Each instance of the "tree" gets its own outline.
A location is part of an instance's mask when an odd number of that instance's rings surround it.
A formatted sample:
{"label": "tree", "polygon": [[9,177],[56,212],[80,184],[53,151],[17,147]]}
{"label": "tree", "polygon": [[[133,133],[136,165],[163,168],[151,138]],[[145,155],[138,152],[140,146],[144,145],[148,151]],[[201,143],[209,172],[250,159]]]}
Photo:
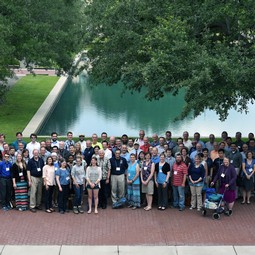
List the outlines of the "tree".
{"label": "tree", "polygon": [[[11,76],[12,72],[9,66],[15,64],[23,60],[29,69],[32,64],[49,67],[54,67],[60,70],[68,71],[72,65],[74,54],[79,52],[84,45],[83,40],[83,24],[84,18],[83,9],[84,3],[79,0],[46,0],[42,1],[38,0],[1,0],[0,5],[0,56],[0,98],[5,93],[5,84],[6,78]],[[1,87],[4,90],[1,96]]]}
{"label": "tree", "polygon": [[254,44],[255,28],[254,18],[255,2],[251,0],[243,1],[236,0],[224,1],[208,0],[204,1],[198,0],[191,1],[187,0],[170,1],[160,0],[127,0],[123,1],[115,0],[95,0],[87,2],[85,13],[87,20],[86,38],[89,45],[88,55],[92,64],[91,74],[92,82],[97,83],[103,82],[111,86],[121,80],[127,89],[138,91],[145,89],[148,100],[159,99],[167,93],[177,94],[181,88],[185,88],[185,104],[181,118],[183,118],[192,112],[194,116],[198,116],[206,109],[215,110],[221,120],[226,119],[231,108],[241,111],[248,111],[247,104],[255,99],[255,85],[253,77],[255,69],[255,49]]}

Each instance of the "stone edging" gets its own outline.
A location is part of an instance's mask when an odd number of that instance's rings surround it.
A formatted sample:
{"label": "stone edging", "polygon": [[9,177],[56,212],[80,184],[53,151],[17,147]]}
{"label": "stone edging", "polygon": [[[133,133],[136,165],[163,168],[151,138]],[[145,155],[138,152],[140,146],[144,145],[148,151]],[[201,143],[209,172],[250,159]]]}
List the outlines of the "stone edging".
{"label": "stone edging", "polygon": [[67,84],[67,81],[68,77],[62,76],[60,78],[54,86],[53,88],[44,101],[30,121],[27,125],[23,131],[23,136],[25,137],[29,137],[31,133],[37,133],[44,123],[54,108],[63,92]]}

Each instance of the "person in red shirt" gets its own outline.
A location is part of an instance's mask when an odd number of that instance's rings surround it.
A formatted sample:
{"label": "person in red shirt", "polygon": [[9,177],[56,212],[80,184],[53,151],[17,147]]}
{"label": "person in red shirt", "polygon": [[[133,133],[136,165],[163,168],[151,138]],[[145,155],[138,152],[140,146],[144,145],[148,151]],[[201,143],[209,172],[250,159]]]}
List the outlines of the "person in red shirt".
{"label": "person in red shirt", "polygon": [[149,152],[150,145],[148,137],[144,137],[143,142],[144,140],[144,144],[141,146],[140,147],[141,150],[145,153]]}
{"label": "person in red shirt", "polygon": [[179,208],[179,211],[183,211],[185,208],[185,191],[184,193],[185,187],[186,177],[188,172],[188,168],[185,163],[184,163],[181,155],[177,153],[176,158],[176,162],[174,163],[172,171],[173,171],[172,176],[173,193],[174,199],[173,205],[175,208]]}

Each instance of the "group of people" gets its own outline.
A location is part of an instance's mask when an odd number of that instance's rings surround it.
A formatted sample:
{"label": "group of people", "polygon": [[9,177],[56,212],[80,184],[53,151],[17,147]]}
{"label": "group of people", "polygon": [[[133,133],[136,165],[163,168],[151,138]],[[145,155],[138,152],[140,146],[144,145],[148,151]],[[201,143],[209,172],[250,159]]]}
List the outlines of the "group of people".
{"label": "group of people", "polygon": [[201,141],[198,131],[191,140],[187,131],[183,132],[183,136],[173,140],[171,131],[166,131],[165,135],[160,137],[154,133],[151,139],[145,136],[145,130],[139,130],[139,138],[133,139],[124,134],[120,138],[108,137],[106,132],[102,133],[100,138],[94,133],[91,139],[85,140],[85,135],[80,135],[78,141],[73,141],[73,132],[68,132],[65,140],[59,140],[57,132],[52,132],[51,137],[38,143],[36,134],[31,134],[29,143],[24,142],[22,132],[17,132],[15,142],[8,144],[5,140],[4,134],[0,134],[0,191],[2,207],[4,211],[10,210],[14,204],[10,201],[15,201],[15,206],[19,211],[29,210],[34,213],[42,209],[42,200],[44,203],[45,211],[52,214],[57,206],[59,213],[64,214],[70,206],[75,214],[84,213],[83,195],[86,190],[88,195],[87,214],[91,213],[94,206],[94,213],[98,215],[98,208],[107,209],[109,194],[113,206],[126,196],[128,205],[133,210],[143,207],[145,211],[151,211],[154,200],[157,205],[158,210],[164,210],[170,205],[183,211],[190,192],[190,209],[202,210],[204,198],[204,191],[209,187],[215,187],[218,193],[224,194],[224,200],[226,204],[225,215],[231,215],[234,203],[241,190],[243,199],[242,204],[250,204],[251,193],[254,188],[254,182],[255,162],[254,158],[255,146],[254,133],[249,133],[247,142],[243,142],[241,133],[237,132],[234,142],[228,135],[226,131],[222,132],[221,141],[217,142],[214,135],[210,134],[208,142]]}

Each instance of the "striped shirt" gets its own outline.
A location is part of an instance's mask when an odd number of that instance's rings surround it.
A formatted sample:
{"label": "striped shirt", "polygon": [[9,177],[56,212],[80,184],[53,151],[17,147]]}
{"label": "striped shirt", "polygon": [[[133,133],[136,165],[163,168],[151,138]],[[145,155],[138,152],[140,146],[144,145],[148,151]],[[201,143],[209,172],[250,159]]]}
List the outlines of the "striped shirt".
{"label": "striped shirt", "polygon": [[173,180],[173,185],[176,186],[182,186],[184,180],[182,179],[185,177],[183,176],[188,174],[188,169],[185,163],[183,162],[182,162],[179,164],[178,164],[175,162],[173,166],[173,172],[172,176]]}

